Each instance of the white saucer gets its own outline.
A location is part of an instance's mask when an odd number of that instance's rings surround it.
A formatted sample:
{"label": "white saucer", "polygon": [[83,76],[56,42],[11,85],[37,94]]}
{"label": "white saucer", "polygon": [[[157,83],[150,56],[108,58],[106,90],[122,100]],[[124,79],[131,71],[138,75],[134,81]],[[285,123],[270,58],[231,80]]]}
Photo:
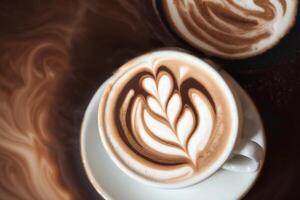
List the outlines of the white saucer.
{"label": "white saucer", "polygon": [[[201,183],[185,188],[173,190],[160,189],[142,184],[131,178],[121,171],[111,160],[103,147],[98,133],[97,120],[98,103],[103,89],[102,85],[95,94],[88,106],[83,120],[81,132],[81,154],[84,166],[89,179],[96,190],[107,200],[164,200],[168,199],[177,200],[232,200],[241,199],[248,192],[255,182],[261,170],[254,173],[235,173],[221,169],[212,176]],[[266,148],[264,130],[260,117],[255,106],[252,101],[242,88],[225,72],[221,72],[228,82],[232,82],[238,93],[240,98],[244,113],[244,129],[245,137],[251,139],[261,145],[264,149]]]}

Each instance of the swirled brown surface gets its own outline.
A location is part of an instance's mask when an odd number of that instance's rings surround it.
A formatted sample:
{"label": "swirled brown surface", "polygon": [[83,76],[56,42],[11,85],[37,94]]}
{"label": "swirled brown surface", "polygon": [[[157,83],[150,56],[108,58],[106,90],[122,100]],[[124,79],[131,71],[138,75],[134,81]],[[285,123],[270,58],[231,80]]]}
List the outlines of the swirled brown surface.
{"label": "swirled brown surface", "polygon": [[209,54],[227,58],[244,58],[253,56],[261,53],[272,47],[287,33],[294,22],[296,17],[297,4],[297,0],[164,0],[163,5],[167,20],[175,31],[185,40],[197,48]]}
{"label": "swirled brown surface", "polygon": [[107,142],[114,154],[121,163],[129,169],[140,175],[144,178],[159,182],[171,182],[184,180],[200,172],[204,171],[210,166],[214,164],[222,154],[229,137],[232,133],[232,119],[234,115],[222,88],[218,86],[214,77],[208,72],[197,65],[179,57],[183,55],[169,56],[166,52],[161,55],[150,54],[125,64],[113,77],[108,84],[101,99],[99,111],[100,132]]}
{"label": "swirled brown surface", "polygon": [[[31,7],[29,2],[19,13],[14,3],[1,6],[0,13],[1,17],[6,16],[4,26],[0,17],[1,26],[0,41],[1,45],[0,68],[0,175],[0,200],[31,200],[52,199],[67,200],[74,199],[76,195],[72,194],[61,177],[67,173],[62,173],[62,165],[59,165],[60,146],[57,141],[57,132],[52,130],[49,125],[51,112],[57,86],[63,75],[66,75],[69,68],[69,56],[68,49],[75,25],[81,11],[70,11],[73,5],[66,2],[60,5],[70,8],[62,11],[55,6],[51,7],[48,3]],[[38,13],[38,18],[26,13],[28,7],[32,8],[31,13]],[[47,14],[39,12],[45,8],[52,8]],[[13,12],[13,15],[6,15],[6,8],[9,13]]]}
{"label": "swirled brown surface", "polygon": [[[72,197],[63,186],[59,178],[60,172],[56,166],[57,162],[53,147],[54,137],[48,127],[48,117],[50,110],[50,106],[53,99],[51,95],[61,74],[66,72],[68,65],[68,59],[65,45],[62,38],[50,35],[39,40],[29,39],[31,40],[16,44],[10,44],[2,58],[2,64],[6,63],[0,67],[0,96],[1,100],[0,115],[0,199],[61,199],[66,200]],[[63,34],[64,30],[58,30]]]}

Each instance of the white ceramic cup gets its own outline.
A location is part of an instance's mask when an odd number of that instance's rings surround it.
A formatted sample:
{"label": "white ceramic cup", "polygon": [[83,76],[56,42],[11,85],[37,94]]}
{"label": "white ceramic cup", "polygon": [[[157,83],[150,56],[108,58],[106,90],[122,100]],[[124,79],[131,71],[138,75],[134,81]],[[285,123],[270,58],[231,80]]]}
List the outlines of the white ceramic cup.
{"label": "white ceramic cup", "polygon": [[[185,180],[171,183],[166,183],[149,180],[135,172],[123,163],[114,152],[105,135],[110,133],[105,133],[101,127],[99,124],[99,130],[101,141],[107,153],[114,163],[125,173],[131,177],[142,183],[161,188],[173,189],[185,187],[201,182],[216,172],[220,169],[228,170],[239,173],[249,173],[257,171],[261,166],[264,151],[261,146],[253,141],[248,140],[243,140],[241,136],[244,134],[239,130],[242,130],[243,122],[242,123],[243,114],[241,111],[240,103],[235,91],[220,74],[216,68],[216,67],[194,56],[184,52],[172,50],[157,50],[138,57],[130,61],[132,63],[139,63],[146,59],[146,60],[164,57],[169,58],[179,59],[196,64],[200,68],[207,71],[217,82],[225,94],[230,106],[233,118],[231,122],[233,128],[226,146],[222,154],[218,157],[217,161],[210,165],[208,169]],[[101,86],[103,88],[109,86],[126,73],[127,68],[123,69],[116,71],[116,73]],[[102,113],[101,106],[99,106],[98,113]]]}

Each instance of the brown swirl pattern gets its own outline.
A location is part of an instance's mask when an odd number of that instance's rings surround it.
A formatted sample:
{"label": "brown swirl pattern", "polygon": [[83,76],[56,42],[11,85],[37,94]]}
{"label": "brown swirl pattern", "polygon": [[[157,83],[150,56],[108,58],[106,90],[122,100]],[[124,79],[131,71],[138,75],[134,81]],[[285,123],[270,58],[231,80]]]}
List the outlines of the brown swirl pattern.
{"label": "brown swirl pattern", "polygon": [[204,170],[220,156],[231,130],[229,106],[221,89],[214,82],[213,78],[207,77],[204,71],[182,59],[157,57],[153,58],[141,57],[134,63],[125,64],[112,79],[106,88],[100,103],[99,114],[100,132],[112,148],[116,156],[122,160],[127,167],[148,179],[155,181],[169,182],[188,179],[193,174]]}
{"label": "brown swirl pattern", "polygon": [[[67,73],[69,69],[69,50],[71,38],[74,36],[74,28],[81,16],[81,11],[70,14],[70,10],[62,10],[45,3],[45,7],[47,5],[52,10],[46,15],[41,14],[34,19],[26,15],[22,20],[20,25],[13,25],[22,30],[6,30],[8,34],[0,35],[1,48],[0,79],[0,175],[0,199],[4,200],[31,200],[52,199],[67,200],[76,198],[70,191],[62,180],[62,173],[58,164],[57,155],[58,146],[55,139],[55,134],[50,130],[49,125],[51,108],[56,88],[63,75]],[[59,6],[75,6],[65,2]],[[65,21],[60,20],[64,17]],[[15,14],[23,14],[16,12]]]}
{"label": "brown swirl pattern", "polygon": [[297,6],[297,1],[281,0],[246,0],[244,1],[232,0],[166,0],[163,3],[163,7],[169,22],[176,32],[192,45],[209,54],[229,58],[241,58],[250,57],[262,53],[276,44],[288,31],[295,21]]}
{"label": "brown swirl pattern", "polygon": [[[50,146],[53,140],[48,132],[47,125],[47,116],[49,112],[49,104],[51,100],[51,91],[55,85],[60,73],[64,73],[67,66],[67,57],[64,46],[60,43],[47,41],[47,42],[37,43],[34,47],[20,49],[20,55],[17,55],[13,58],[9,57],[6,61],[6,65],[2,65],[0,81],[1,89],[0,94],[1,98],[0,119],[0,164],[1,168],[0,173],[1,179],[0,184],[1,198],[10,199],[42,199],[46,196],[50,199],[71,199],[70,195],[62,186],[58,178],[59,174],[57,168],[54,168],[55,158],[51,150]],[[10,55],[14,48],[4,56]],[[14,77],[15,81],[11,82],[11,77]]]}

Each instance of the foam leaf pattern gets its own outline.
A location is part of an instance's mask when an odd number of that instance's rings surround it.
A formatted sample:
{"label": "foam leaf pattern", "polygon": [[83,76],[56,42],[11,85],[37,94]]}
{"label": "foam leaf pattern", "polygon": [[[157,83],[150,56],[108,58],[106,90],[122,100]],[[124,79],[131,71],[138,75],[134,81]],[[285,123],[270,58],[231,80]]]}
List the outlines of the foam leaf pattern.
{"label": "foam leaf pattern", "polygon": [[181,110],[182,106],[182,102],[180,97],[178,93],[174,93],[171,98],[169,102],[168,101],[167,110],[167,115],[171,125],[174,129],[175,126],[175,123],[178,116]]}
{"label": "foam leaf pattern", "polygon": [[195,165],[197,161],[197,156],[202,149],[207,143],[212,130],[213,122],[214,118],[212,110],[206,97],[199,91],[192,91],[190,97],[195,109],[193,109],[189,106],[184,104],[179,92],[174,89],[175,84],[172,76],[165,72],[160,76],[158,81],[153,77],[147,77],[142,80],[142,86],[148,95],[144,104],[139,104],[140,111],[136,113],[135,119],[139,130],[144,145],[153,152],[154,151],[166,155],[184,157],[192,161]]}

